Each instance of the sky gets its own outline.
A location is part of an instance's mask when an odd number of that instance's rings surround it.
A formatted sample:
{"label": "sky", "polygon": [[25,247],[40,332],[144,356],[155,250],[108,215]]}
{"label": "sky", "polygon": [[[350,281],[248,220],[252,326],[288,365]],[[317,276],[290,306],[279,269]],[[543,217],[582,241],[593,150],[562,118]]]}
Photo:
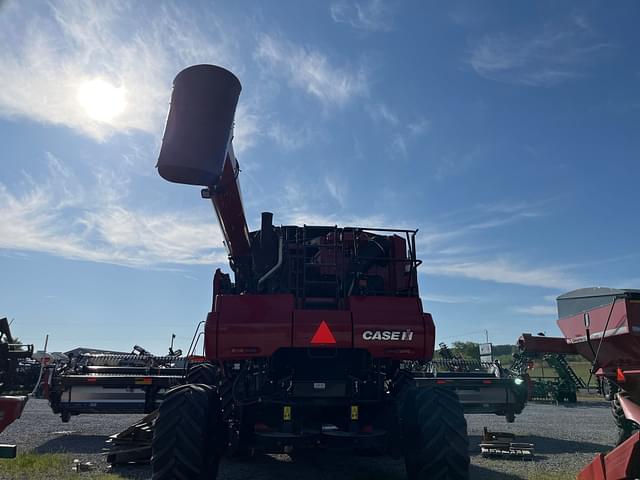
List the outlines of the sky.
{"label": "sky", "polygon": [[486,329],[493,344],[514,343],[522,332],[557,334],[555,296],[587,285],[640,289],[640,224],[637,219],[640,170],[640,42],[638,2],[537,2],[309,1],[249,2],[71,1],[27,2],[0,0],[0,315],[13,319],[14,334],[40,348],[49,333],[49,350],[63,351],[78,346],[126,350],[137,344],[164,355],[174,332],[178,348],[186,349],[196,327],[210,309],[212,274],[218,266],[229,271],[221,236],[210,203],[200,198],[198,188],[167,183],[155,170],[173,79],[182,68],[199,63],[218,64],[236,73],[243,86],[236,117],[234,146],[242,171],[240,178],[249,226],[258,229],[261,211],[274,211],[274,223],[418,228],[419,284],[424,306],[435,318],[438,341],[484,340]]}

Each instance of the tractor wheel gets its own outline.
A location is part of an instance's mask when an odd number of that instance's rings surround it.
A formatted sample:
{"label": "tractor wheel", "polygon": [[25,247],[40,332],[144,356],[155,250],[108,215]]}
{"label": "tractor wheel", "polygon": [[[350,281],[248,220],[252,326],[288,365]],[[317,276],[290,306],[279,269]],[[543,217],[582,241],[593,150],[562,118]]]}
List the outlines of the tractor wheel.
{"label": "tractor wheel", "polygon": [[189,367],[186,377],[186,384],[203,384],[212,386],[217,385],[219,377],[219,371],[217,366],[209,362],[205,362],[201,363],[197,363]]}
{"label": "tractor wheel", "polygon": [[400,424],[402,433],[402,446],[404,453],[408,480],[467,480],[469,476],[469,458],[467,426],[462,407],[455,392],[438,386],[423,388],[409,388],[398,396]]}
{"label": "tractor wheel", "polygon": [[216,479],[219,462],[227,441],[227,432],[221,417],[221,407],[217,392],[210,386],[199,384],[188,384],[176,387],[168,392],[159,409],[159,414],[155,424],[152,445],[152,454],[151,463],[153,480],[166,480],[179,478],[203,480]]}
{"label": "tractor wheel", "polygon": [[625,416],[617,394],[615,394],[611,404],[611,409],[614,420],[618,428],[618,438],[617,445],[619,445],[628,439],[634,432],[638,430],[638,426],[633,422],[627,419]]}
{"label": "tractor wheel", "polygon": [[505,419],[507,423],[514,423],[515,421],[515,413],[514,411],[510,409],[505,414]]}

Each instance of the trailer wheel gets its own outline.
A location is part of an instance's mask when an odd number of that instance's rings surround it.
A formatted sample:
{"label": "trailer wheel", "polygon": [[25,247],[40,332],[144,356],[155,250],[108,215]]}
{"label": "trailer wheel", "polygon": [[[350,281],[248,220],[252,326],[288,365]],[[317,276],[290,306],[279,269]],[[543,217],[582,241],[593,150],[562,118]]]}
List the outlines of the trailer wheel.
{"label": "trailer wheel", "polygon": [[188,384],[176,387],[168,392],[159,409],[159,414],[155,424],[152,445],[152,454],[151,463],[153,480],[166,480],[179,478],[203,480],[216,479],[219,462],[227,440],[224,425],[221,419],[221,410],[219,398],[214,388],[200,384]]}
{"label": "trailer wheel", "polygon": [[618,428],[618,438],[617,445],[619,445],[628,439],[632,434],[638,430],[638,425],[626,418],[617,394],[614,394],[613,399],[611,402],[611,409],[614,420]]}
{"label": "trailer wheel", "polygon": [[214,386],[218,384],[219,374],[218,367],[210,362],[204,362],[200,363],[197,363],[189,367],[186,377],[186,384],[202,384]]}
{"label": "trailer wheel", "polygon": [[467,426],[462,407],[455,392],[438,386],[422,388],[410,388],[399,395],[399,413],[403,440],[402,445],[404,452],[408,480],[467,480],[469,476],[469,459]]}

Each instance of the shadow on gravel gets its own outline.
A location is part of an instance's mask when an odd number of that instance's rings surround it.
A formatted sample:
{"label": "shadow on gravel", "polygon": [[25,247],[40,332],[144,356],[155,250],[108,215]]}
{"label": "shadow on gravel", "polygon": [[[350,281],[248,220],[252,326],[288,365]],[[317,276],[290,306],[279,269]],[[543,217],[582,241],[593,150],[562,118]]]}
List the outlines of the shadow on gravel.
{"label": "shadow on gravel", "polygon": [[559,405],[561,407],[570,409],[579,408],[591,407],[606,408],[611,406],[611,402],[603,400],[588,400],[590,401],[585,401],[572,404],[567,403]]}
{"label": "shadow on gravel", "polygon": [[328,478],[335,480],[406,480],[403,462],[386,456],[368,457],[357,456],[352,453],[320,450],[297,451],[291,455],[269,455],[257,454],[253,457],[242,459],[224,459],[221,464],[220,478],[250,478],[254,480],[272,479],[293,480],[324,480]]}
{"label": "shadow on gravel", "polygon": [[521,441],[534,443],[536,454],[586,453],[604,453],[612,450],[613,446],[609,445],[586,442],[558,439],[536,436],[529,436],[527,437],[522,437]]}
{"label": "shadow on gravel", "polygon": [[47,441],[36,448],[34,452],[41,453],[79,453],[94,454],[100,452],[103,448],[107,447],[106,440],[110,437],[103,435],[91,435],[69,434],[56,437]]}
{"label": "shadow on gravel", "polygon": [[[613,446],[609,445],[551,438],[538,436],[517,436],[515,442],[533,443],[537,461],[544,458],[538,455],[551,454],[574,453],[605,453],[611,451]],[[483,437],[476,435],[469,436],[470,452],[473,455],[480,453],[479,443]]]}

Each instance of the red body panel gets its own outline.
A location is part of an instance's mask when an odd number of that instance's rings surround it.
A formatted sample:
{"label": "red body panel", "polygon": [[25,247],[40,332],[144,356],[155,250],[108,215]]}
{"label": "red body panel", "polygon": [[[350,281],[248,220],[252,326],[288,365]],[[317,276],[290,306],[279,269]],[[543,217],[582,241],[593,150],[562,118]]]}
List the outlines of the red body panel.
{"label": "red body panel", "polygon": [[292,340],[292,314],[294,307],[294,297],[288,294],[278,295],[218,295],[216,299],[215,308],[218,315],[217,340],[217,359],[236,359],[271,356],[278,348],[291,346]]}
{"label": "red body panel", "polygon": [[[598,362],[604,369],[619,366],[637,365],[640,358],[640,303],[636,300],[617,300],[612,310],[610,304],[589,310],[590,326],[590,336],[595,347],[600,343],[610,310],[611,316],[600,351]],[[578,352],[589,360],[593,360],[593,355],[586,341],[586,334],[584,313],[559,319],[557,324],[569,342],[575,345]]]}
{"label": "red body panel", "polygon": [[[325,310],[295,310],[293,313],[293,347],[320,347],[353,348],[353,343],[351,312],[347,311]],[[323,321],[326,323],[335,340],[335,344],[312,343],[312,339]]]}
{"label": "red body panel", "polygon": [[[350,306],[353,318],[354,328],[354,347],[366,349],[370,351],[373,357],[399,359],[429,359],[426,344],[430,344],[431,355],[433,350],[434,336],[427,338],[421,302],[418,297],[350,297]],[[408,331],[412,332],[411,339],[373,339],[367,332],[386,332],[384,331],[399,332]]]}
{"label": "red body panel", "polygon": [[542,353],[578,354],[574,344],[568,342],[566,338],[539,336],[534,336],[528,333],[524,333],[518,340],[518,345],[520,350],[532,353]]}
{"label": "red body panel", "polygon": [[[209,314],[205,327],[206,356],[210,359],[229,360],[271,356],[278,348],[293,347],[307,348],[320,347],[361,348],[369,351],[373,357],[399,360],[416,359],[431,359],[433,352],[435,329],[431,315],[423,313],[420,299],[416,297],[349,297],[349,310],[304,310],[294,309],[294,297],[287,294],[269,295],[217,295],[215,305],[215,311]],[[326,345],[310,342],[324,320],[336,340],[335,344]]]}
{"label": "red body panel", "polygon": [[624,480],[637,478],[637,470],[636,461],[640,452],[640,433],[635,433],[623,443],[606,455],[600,454],[584,469],[578,475],[577,480]]}
{"label": "red body panel", "polygon": [[605,469],[605,454],[599,453],[592,461],[592,462],[579,473],[576,480],[606,480]]}
{"label": "red body panel", "polygon": [[0,399],[0,433],[13,422],[20,417],[28,399],[26,396],[2,396]]}
{"label": "red body panel", "polygon": [[207,317],[205,324],[205,333],[204,337],[205,347],[205,356],[208,358],[217,358],[217,339],[218,317],[218,312],[210,312]]}

